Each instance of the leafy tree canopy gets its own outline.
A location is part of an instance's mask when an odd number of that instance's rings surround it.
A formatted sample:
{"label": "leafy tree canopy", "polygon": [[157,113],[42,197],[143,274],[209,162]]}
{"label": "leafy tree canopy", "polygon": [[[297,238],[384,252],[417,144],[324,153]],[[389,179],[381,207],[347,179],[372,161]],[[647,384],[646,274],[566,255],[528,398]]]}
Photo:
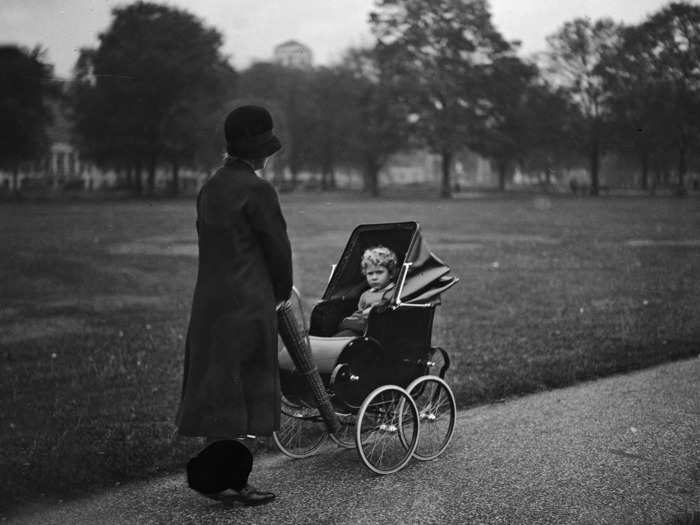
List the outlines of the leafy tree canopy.
{"label": "leafy tree canopy", "polygon": [[48,142],[47,129],[52,120],[49,104],[49,96],[57,91],[52,83],[52,68],[44,60],[44,53],[40,47],[29,50],[13,45],[0,46],[0,68],[2,75],[0,82],[0,147],[0,166],[11,171],[17,171],[20,162],[34,160],[44,153]]}
{"label": "leafy tree canopy", "polygon": [[609,18],[593,21],[587,18],[578,18],[564,24],[560,30],[547,38],[549,49],[546,55],[547,63],[545,68],[552,83],[568,92],[571,100],[579,106],[585,129],[579,142],[580,148],[588,157],[591,182],[590,188],[593,195],[597,195],[599,191],[599,169],[601,153],[604,145],[604,136],[606,119],[609,114],[608,93],[605,89],[603,71],[606,57],[614,52],[619,43],[620,27]]}
{"label": "leafy tree canopy", "polygon": [[410,133],[408,119],[409,109],[394,84],[387,77],[387,71],[380,66],[376,49],[372,48],[349,49],[339,67],[347,73],[347,85],[352,86],[351,108],[346,107],[346,111],[350,110],[354,116],[347,130],[349,141],[348,149],[351,153],[353,162],[363,170],[365,187],[368,192],[375,196],[379,194],[378,175],[390,155],[409,145]]}
{"label": "leafy tree canopy", "polygon": [[166,160],[192,164],[197,160],[197,153],[213,141],[211,119],[218,109],[219,118],[234,86],[234,72],[221,52],[222,36],[216,29],[205,27],[200,20],[188,12],[171,7],[147,2],[139,2],[127,6],[114,8],[112,24],[99,38],[99,48],[83,50],[76,67],[76,103],[77,127],[88,150],[98,162],[115,165],[136,164],[148,166],[151,176],[158,162]]}
{"label": "leafy tree canopy", "polygon": [[620,27],[609,18],[593,21],[587,18],[577,18],[564,24],[560,30],[547,38],[549,50],[546,56],[548,61],[545,68],[551,82],[568,90],[574,100],[580,107],[584,116],[596,118],[602,115],[605,92],[603,85],[601,66],[607,54],[614,50],[618,42]]}
{"label": "leafy tree canopy", "polygon": [[493,26],[487,2],[483,0],[437,0],[433,2],[418,0],[378,0],[376,10],[370,14],[370,25],[376,38],[381,67],[387,71],[387,79],[400,85],[411,114],[410,119],[416,133],[430,148],[443,156],[442,196],[449,196],[451,159],[454,152],[465,145],[479,143],[478,139],[488,122],[492,102],[489,95],[489,82],[494,63],[499,57],[513,53],[513,48]]}
{"label": "leafy tree canopy", "polygon": [[676,151],[680,187],[688,162],[687,156],[700,145],[700,41],[700,6],[683,3],[671,3],[652,15],[640,25],[625,28],[616,51],[607,55],[603,63],[605,87],[608,94],[615,124],[615,144],[621,151],[631,146],[639,158],[642,166],[642,185],[647,186],[647,172],[649,165],[665,161],[669,151]]}
{"label": "leafy tree canopy", "polygon": [[292,186],[296,185],[296,174],[304,168],[309,168],[309,160],[312,155],[310,150],[311,146],[307,133],[313,125],[314,102],[311,91],[313,71],[284,66],[267,62],[256,62],[240,73],[238,94],[240,102],[263,104],[269,108],[273,116],[276,128],[283,143],[283,150],[274,157],[274,165],[283,168],[289,168],[293,177]]}

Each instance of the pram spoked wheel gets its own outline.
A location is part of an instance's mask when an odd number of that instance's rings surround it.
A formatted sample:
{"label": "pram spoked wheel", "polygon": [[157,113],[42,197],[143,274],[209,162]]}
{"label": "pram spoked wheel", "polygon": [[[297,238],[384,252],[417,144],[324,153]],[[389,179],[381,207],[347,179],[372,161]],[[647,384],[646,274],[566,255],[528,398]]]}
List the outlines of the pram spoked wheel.
{"label": "pram spoked wheel", "polygon": [[425,461],[437,458],[447,447],[454,433],[456,413],[456,403],[453,393],[447,383],[439,377],[428,375],[416,379],[406,389],[416,403],[420,425],[420,434],[417,446],[413,455],[416,459]]}
{"label": "pram spoked wheel", "polygon": [[364,464],[376,474],[391,474],[403,468],[410,460],[418,444],[419,432],[418,410],[414,401],[407,391],[395,385],[385,385],[376,389],[365,398],[358,412],[356,424],[356,443],[359,454]]}
{"label": "pram spoked wheel", "polygon": [[336,413],[340,422],[341,426],[340,430],[335,433],[329,434],[329,438],[340,447],[343,448],[351,449],[356,447],[355,436],[355,417],[353,414],[341,413]]}
{"label": "pram spoked wheel", "polygon": [[295,404],[282,396],[281,403],[281,413],[280,430],[273,433],[273,439],[280,450],[289,457],[297,459],[307,457],[315,453],[322,444],[327,435],[318,410],[301,404]]}

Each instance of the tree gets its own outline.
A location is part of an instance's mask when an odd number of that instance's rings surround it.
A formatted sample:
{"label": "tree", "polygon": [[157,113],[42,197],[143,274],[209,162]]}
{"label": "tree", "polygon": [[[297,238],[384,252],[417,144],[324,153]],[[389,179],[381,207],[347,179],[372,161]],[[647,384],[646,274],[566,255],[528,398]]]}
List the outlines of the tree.
{"label": "tree", "polygon": [[39,46],[31,50],[12,45],[0,46],[0,69],[3,73],[0,85],[0,152],[0,166],[13,174],[13,185],[15,193],[19,195],[18,176],[21,163],[38,159],[45,153],[48,146],[47,128],[52,119],[49,103],[49,97],[57,92],[52,81],[52,68],[44,60],[44,52]]}
{"label": "tree", "polygon": [[403,95],[403,100],[409,109],[413,132],[432,150],[442,156],[442,172],[441,195],[447,197],[451,196],[451,167],[454,153],[466,145],[479,143],[488,121],[491,104],[488,91],[488,80],[494,60],[513,53],[511,45],[494,29],[486,0],[438,0],[431,2],[419,0],[378,0],[376,10],[370,14],[371,28],[378,41],[377,47],[380,64],[388,79]]}
{"label": "tree", "polygon": [[488,80],[491,103],[489,110],[489,117],[484,130],[481,143],[472,146],[475,150],[495,160],[499,177],[499,191],[505,190],[506,180],[516,164],[521,163],[527,154],[528,139],[531,135],[531,126],[534,115],[529,112],[528,89],[537,78],[538,72],[536,66],[525,63],[515,56],[503,56],[495,60]]}
{"label": "tree", "polygon": [[270,108],[284,146],[283,150],[273,158],[278,172],[288,167],[292,178],[291,184],[292,188],[296,186],[298,173],[304,168],[309,166],[312,145],[307,135],[314,123],[314,109],[311,84],[313,72],[266,62],[256,62],[240,73],[238,93],[239,101],[263,104]]}
{"label": "tree", "polygon": [[381,69],[375,49],[371,48],[349,50],[344,57],[340,67],[346,70],[350,75],[349,84],[353,86],[352,112],[357,117],[348,130],[351,144],[350,149],[354,163],[363,170],[364,190],[374,197],[379,196],[379,172],[391,155],[408,144],[408,109],[402,102],[400,94],[396,93],[392,84],[386,77],[387,72]]}
{"label": "tree", "polygon": [[641,26],[630,26],[623,29],[618,47],[606,57],[603,63],[603,76],[605,89],[609,94],[609,105],[611,113],[612,144],[621,156],[631,156],[630,151],[638,158],[641,169],[641,187],[646,190],[649,185],[649,171],[652,160],[658,160],[660,151],[667,148],[667,135],[662,124],[666,119],[666,96],[654,80],[653,63],[648,60],[643,50],[646,37]]}
{"label": "tree", "polygon": [[99,36],[100,43],[97,49],[83,49],[75,70],[75,101],[76,127],[87,154],[99,164],[124,168],[135,174],[138,188],[142,170],[146,168],[149,193],[154,191],[156,167],[167,160],[173,167],[173,191],[177,192],[177,173],[181,165],[191,165],[197,162],[199,149],[208,146],[202,141],[209,141],[210,117],[215,112],[222,112],[233,91],[235,78],[234,72],[221,52],[222,36],[217,30],[205,27],[199,19],[185,11],[148,2],[139,2],[112,10],[113,19],[109,28]]}
{"label": "tree", "polygon": [[620,33],[619,27],[610,19],[603,19],[593,22],[588,18],[578,18],[567,23],[556,33],[547,38],[549,50],[547,54],[548,63],[547,68],[551,81],[567,90],[573,101],[579,106],[586,125],[585,138],[580,142],[588,155],[591,181],[590,192],[594,195],[599,194],[599,167],[604,133],[605,119],[608,111],[603,78],[603,65],[606,55],[614,50]]}
{"label": "tree", "polygon": [[350,132],[357,127],[358,108],[357,93],[352,76],[341,68],[320,67],[316,69],[311,76],[310,97],[313,102],[313,124],[307,131],[307,139],[310,143],[310,156],[308,160],[311,167],[319,170],[321,175],[321,190],[331,189],[335,187],[335,175],[337,167],[342,164],[348,165],[351,159],[350,144]]}
{"label": "tree", "polygon": [[521,150],[525,153],[521,159],[521,167],[526,171],[534,171],[544,175],[546,183],[550,183],[551,174],[558,169],[567,169],[581,162],[580,155],[577,151],[578,139],[583,133],[583,119],[579,106],[572,101],[564,90],[552,86],[542,79],[535,79],[526,89],[523,106],[525,114],[522,118],[528,125],[521,144]]}
{"label": "tree", "polygon": [[684,180],[689,154],[700,145],[700,16],[700,7],[684,3],[671,3],[641,24],[625,28],[616,51],[608,55],[604,63],[604,78],[614,119],[616,145],[619,151],[633,150],[639,160],[641,168],[641,186],[646,189],[649,185],[649,171],[653,168],[667,179],[669,174],[669,151],[675,152],[679,193],[685,192]]}

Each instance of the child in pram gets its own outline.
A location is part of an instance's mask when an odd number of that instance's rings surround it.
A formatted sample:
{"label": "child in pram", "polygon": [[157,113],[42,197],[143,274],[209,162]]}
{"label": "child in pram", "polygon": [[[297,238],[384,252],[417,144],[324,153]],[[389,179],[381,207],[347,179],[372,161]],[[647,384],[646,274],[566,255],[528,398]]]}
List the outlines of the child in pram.
{"label": "child in pram", "polygon": [[357,310],[342,320],[339,326],[340,331],[334,337],[354,337],[364,335],[370,310],[374,306],[381,304],[387,304],[391,299],[395,286],[392,280],[395,275],[398,262],[396,254],[388,248],[379,245],[368,249],[364,252],[361,261],[361,270],[370,288],[363,293],[360,297]]}

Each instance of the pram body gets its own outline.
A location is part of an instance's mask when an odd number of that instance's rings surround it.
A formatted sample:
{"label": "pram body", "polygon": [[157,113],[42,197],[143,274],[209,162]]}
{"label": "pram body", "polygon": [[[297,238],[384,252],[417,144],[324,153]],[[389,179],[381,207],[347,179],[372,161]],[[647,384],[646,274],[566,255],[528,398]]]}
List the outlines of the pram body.
{"label": "pram body", "polygon": [[[341,431],[329,435],[339,446],[356,447],[364,463],[373,471],[382,474],[394,472],[405,466],[411,458],[433,459],[445,450],[453,433],[456,408],[452,391],[443,379],[450,365],[446,350],[431,346],[433,321],[442,293],[458,282],[447,265],[428,249],[416,222],[360,225],[353,231],[338,262],[334,267],[321,301],[312,308],[308,333],[308,342],[315,363],[341,423]],[[282,428],[274,436],[279,448],[290,457],[304,457],[315,452],[327,435],[303,375],[296,370],[285,349],[280,352],[280,376],[282,391]],[[356,309],[358,298],[367,287],[360,269],[360,260],[365,249],[378,245],[386,246],[396,253],[399,263],[393,297],[389,303],[371,308],[365,333],[358,337],[333,337],[342,319]]]}

